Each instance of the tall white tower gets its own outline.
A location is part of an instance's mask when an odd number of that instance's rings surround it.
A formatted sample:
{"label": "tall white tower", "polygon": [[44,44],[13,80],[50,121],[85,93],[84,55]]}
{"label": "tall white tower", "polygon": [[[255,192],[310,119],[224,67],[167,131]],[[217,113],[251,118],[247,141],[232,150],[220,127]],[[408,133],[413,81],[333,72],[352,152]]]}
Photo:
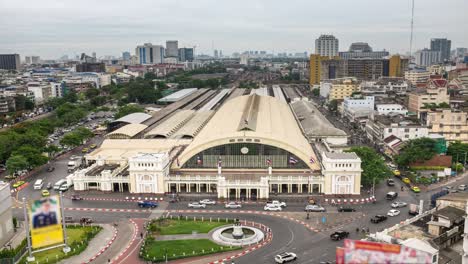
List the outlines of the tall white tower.
{"label": "tall white tower", "polygon": [[317,54],[321,56],[327,56],[329,57],[338,56],[339,44],[339,42],[337,38],[332,35],[322,35],[317,39],[315,41],[315,54]]}

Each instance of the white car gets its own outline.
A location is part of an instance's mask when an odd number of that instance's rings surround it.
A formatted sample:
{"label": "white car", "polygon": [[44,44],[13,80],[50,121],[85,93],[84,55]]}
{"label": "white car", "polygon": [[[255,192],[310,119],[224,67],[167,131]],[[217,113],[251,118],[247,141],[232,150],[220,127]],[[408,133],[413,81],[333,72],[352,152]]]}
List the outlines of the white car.
{"label": "white car", "polygon": [[267,202],[267,204],[271,204],[276,206],[285,207],[287,206],[285,202],[281,202],[277,200],[272,200],[274,201]]}
{"label": "white car", "polygon": [[407,206],[407,203],[406,202],[396,201],[398,202],[393,202],[391,205],[392,208],[396,208],[405,207]]}
{"label": "white car", "polygon": [[289,252],[285,252],[280,254],[279,254],[275,256],[275,262],[278,263],[284,263],[296,260],[297,259],[297,255],[295,253]]}
{"label": "white car", "polygon": [[206,208],[206,204],[202,204],[198,202],[192,202],[194,203],[189,203],[188,206],[190,208]]}
{"label": "white car", "polygon": [[282,211],[282,207],[277,205],[268,204],[264,206],[264,210],[267,211]]}
{"label": "white car", "polygon": [[242,208],[242,205],[239,203],[234,202],[230,202],[225,204],[225,208],[233,209]]}
{"label": "white car", "polygon": [[204,200],[200,200],[199,203],[202,204],[211,205],[215,205],[216,203],[216,201],[208,199],[202,199]]}
{"label": "white car", "polygon": [[389,216],[396,216],[400,214],[400,211],[399,210],[391,209],[393,210],[389,210],[387,214]]}
{"label": "white car", "polygon": [[467,190],[468,189],[468,185],[464,184],[458,186],[458,190],[463,191]]}

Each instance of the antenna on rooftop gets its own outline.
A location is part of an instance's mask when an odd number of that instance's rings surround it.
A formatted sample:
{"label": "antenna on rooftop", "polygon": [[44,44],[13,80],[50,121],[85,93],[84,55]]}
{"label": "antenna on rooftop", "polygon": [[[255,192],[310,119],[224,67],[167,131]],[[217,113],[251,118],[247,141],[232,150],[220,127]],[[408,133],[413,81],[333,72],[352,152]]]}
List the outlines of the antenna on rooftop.
{"label": "antenna on rooftop", "polygon": [[412,8],[411,23],[411,27],[410,42],[409,57],[410,55],[409,62],[410,63],[411,63],[412,57],[412,52],[413,36],[414,19],[414,6],[415,0],[412,0]]}

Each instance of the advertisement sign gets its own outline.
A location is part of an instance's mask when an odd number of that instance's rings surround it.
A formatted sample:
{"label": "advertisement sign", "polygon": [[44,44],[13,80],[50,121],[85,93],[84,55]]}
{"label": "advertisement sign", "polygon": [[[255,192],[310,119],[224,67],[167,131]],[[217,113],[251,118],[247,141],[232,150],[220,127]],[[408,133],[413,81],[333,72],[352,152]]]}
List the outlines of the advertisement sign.
{"label": "advertisement sign", "polygon": [[63,235],[59,200],[59,196],[53,196],[32,201],[29,212],[31,236],[32,248],[36,249],[56,244],[63,243],[64,240]]}
{"label": "advertisement sign", "polygon": [[404,264],[410,263],[419,264],[428,264],[432,263],[432,257],[429,253],[404,246],[392,244],[346,239],[344,243],[344,249],[337,248],[336,261],[337,263],[350,264],[362,264],[381,263]]}

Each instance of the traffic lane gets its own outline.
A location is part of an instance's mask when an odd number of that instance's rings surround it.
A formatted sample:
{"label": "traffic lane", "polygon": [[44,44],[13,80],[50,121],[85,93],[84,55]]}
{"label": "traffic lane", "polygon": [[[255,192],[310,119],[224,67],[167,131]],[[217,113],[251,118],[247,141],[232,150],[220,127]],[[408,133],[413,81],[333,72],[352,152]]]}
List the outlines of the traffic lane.
{"label": "traffic lane", "polygon": [[63,197],[63,203],[65,207],[76,208],[98,208],[119,209],[142,209],[138,206],[137,202],[124,202],[102,201],[96,200],[98,201],[76,200],[74,201],[68,198]]}
{"label": "traffic lane", "polygon": [[[133,218],[145,218],[145,219],[149,218],[151,213],[149,212],[104,212],[82,211],[71,211],[65,210],[65,216],[71,216],[75,221],[79,221],[83,217],[88,217],[92,219],[96,223],[114,223],[119,221],[128,219]],[[14,217],[21,221],[24,221],[24,216],[23,209],[13,209],[12,213]]]}
{"label": "traffic lane", "polygon": [[303,257],[302,249],[308,247],[301,245],[306,242],[315,234],[298,223],[285,219],[277,217],[262,215],[236,213],[232,214],[189,214],[186,213],[182,215],[202,217],[211,217],[224,219],[225,218],[237,218],[241,220],[253,221],[267,225],[273,232],[273,240],[268,244],[233,261],[236,263],[257,263],[261,264],[266,263],[274,263],[274,256],[285,251],[292,251],[298,254],[298,258],[300,261]]}
{"label": "traffic lane", "polygon": [[[254,203],[250,204],[242,204],[242,208],[238,209],[233,209],[225,208],[225,203],[218,203],[214,205],[206,205],[206,208],[200,208],[198,209],[211,210],[243,210],[264,211],[264,203],[260,203],[258,204]],[[307,203],[288,203],[286,207],[282,209],[284,210],[282,211],[295,211],[293,212],[300,211],[304,211],[306,204]],[[188,206],[189,202],[179,202],[175,203],[170,203],[168,209],[179,210],[190,210],[195,208],[189,208]]]}

